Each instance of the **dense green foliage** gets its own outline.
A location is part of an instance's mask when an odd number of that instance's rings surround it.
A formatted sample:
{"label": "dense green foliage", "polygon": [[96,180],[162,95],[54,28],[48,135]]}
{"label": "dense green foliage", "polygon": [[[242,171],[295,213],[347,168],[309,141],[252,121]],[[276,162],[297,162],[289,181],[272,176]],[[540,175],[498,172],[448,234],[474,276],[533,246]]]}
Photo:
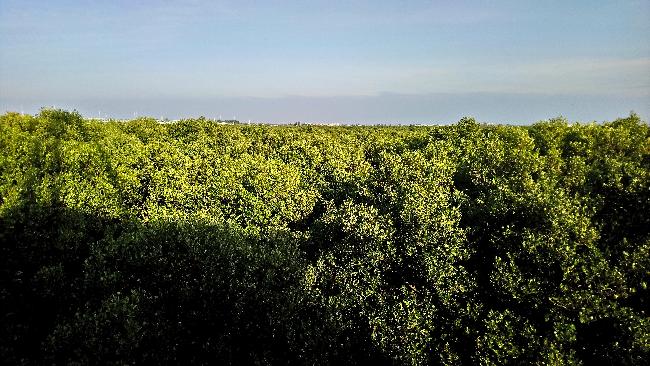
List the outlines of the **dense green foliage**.
{"label": "dense green foliage", "polygon": [[606,124],[571,124],[559,119],[524,127],[480,125],[468,118],[450,127],[348,127],[219,125],[202,119],[165,124],[143,118],[124,123],[83,120],[79,114],[45,109],[38,116],[5,115],[0,117],[0,357],[4,364],[316,364],[647,364],[650,353],[650,318],[647,312],[650,262],[650,128],[635,115]]}

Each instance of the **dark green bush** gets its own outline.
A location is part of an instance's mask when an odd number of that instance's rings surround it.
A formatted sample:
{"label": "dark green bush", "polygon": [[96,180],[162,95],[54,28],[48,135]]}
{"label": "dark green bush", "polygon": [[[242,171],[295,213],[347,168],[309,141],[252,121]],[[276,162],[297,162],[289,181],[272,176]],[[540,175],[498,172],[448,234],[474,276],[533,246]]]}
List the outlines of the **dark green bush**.
{"label": "dark green bush", "polygon": [[650,353],[650,319],[647,312],[650,252],[650,128],[635,115],[604,124],[572,124],[558,118],[525,127],[480,125],[470,118],[445,127],[349,127],[221,125],[200,118],[167,125],[146,118],[123,123],[85,120],[77,113],[44,109],[38,116],[0,115],[0,356],[4,364],[496,364],[646,364]]}

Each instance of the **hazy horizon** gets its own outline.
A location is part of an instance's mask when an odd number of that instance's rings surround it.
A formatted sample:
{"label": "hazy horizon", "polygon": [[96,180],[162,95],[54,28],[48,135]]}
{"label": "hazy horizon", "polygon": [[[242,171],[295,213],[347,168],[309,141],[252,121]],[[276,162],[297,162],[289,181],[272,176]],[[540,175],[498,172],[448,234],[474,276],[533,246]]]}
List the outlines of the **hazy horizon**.
{"label": "hazy horizon", "polygon": [[99,2],[74,0],[53,2],[3,0],[0,4],[0,112],[10,110],[36,114],[41,107],[53,106],[78,111],[89,117],[131,118],[135,114],[174,119],[199,116],[264,122],[413,123],[449,123],[470,115],[480,121],[525,124],[562,115],[570,121],[604,121],[637,113],[646,121],[650,115],[650,1],[559,2],[500,1],[488,3],[475,1],[442,2],[342,1],[295,2],[129,1]]}

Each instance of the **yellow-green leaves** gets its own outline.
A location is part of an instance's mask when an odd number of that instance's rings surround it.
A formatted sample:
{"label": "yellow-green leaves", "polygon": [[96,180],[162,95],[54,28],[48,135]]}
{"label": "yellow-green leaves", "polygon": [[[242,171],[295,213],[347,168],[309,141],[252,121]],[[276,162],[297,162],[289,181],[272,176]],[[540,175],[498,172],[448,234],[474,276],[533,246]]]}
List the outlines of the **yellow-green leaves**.
{"label": "yellow-green leaves", "polygon": [[383,126],[349,127],[244,125],[215,123],[204,118],[165,124],[144,117],[129,122],[85,120],[78,113],[47,109],[36,116],[0,115],[0,276],[0,359],[9,364],[208,364],[218,361],[227,364],[645,364],[649,353],[648,287],[650,276],[650,129],[635,115],[604,124],[571,124],[560,118],[525,127],[482,125],[467,117],[454,126]]}

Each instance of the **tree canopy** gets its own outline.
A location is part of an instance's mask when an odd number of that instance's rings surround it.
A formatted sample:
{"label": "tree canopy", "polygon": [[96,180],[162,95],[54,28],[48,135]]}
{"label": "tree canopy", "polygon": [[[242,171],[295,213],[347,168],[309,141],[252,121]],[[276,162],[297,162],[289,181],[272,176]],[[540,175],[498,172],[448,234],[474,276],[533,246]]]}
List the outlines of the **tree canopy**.
{"label": "tree canopy", "polygon": [[212,364],[384,364],[388,365],[461,364],[646,364],[650,353],[650,319],[647,312],[650,265],[650,129],[636,114],[607,123],[571,124],[560,118],[525,126],[481,125],[468,117],[451,126],[383,126],[347,127],[216,124],[202,118],[163,125],[145,117],[127,122],[87,120],[75,112],[47,109],[35,116],[8,113],[0,117],[0,357],[8,364]]}

